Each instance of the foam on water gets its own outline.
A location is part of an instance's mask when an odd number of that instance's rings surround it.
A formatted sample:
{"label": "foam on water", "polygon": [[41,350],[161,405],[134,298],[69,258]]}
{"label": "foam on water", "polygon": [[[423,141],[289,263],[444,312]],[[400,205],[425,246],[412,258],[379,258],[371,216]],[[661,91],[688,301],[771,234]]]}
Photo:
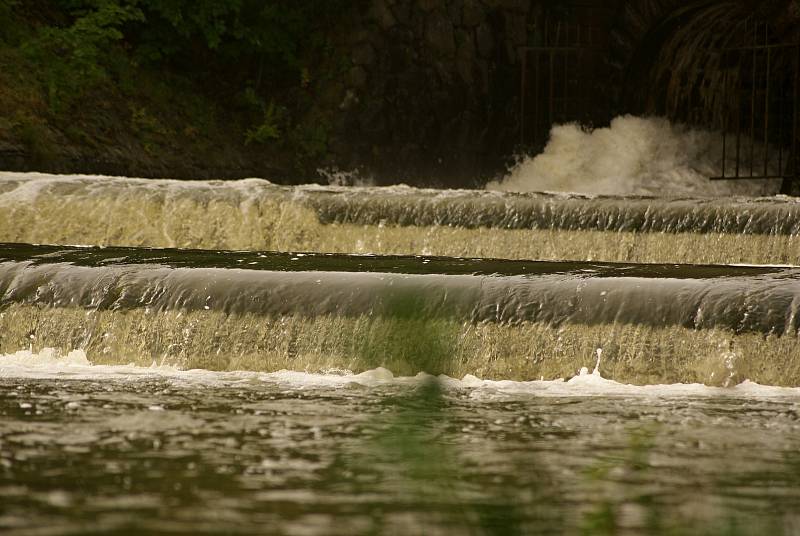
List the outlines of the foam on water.
{"label": "foam on water", "polygon": [[[527,157],[520,161],[503,180],[489,184],[488,189],[521,192],[550,191],[616,195],[682,195],[705,196],[749,195],[774,195],[780,190],[780,180],[767,180],[708,181],[708,177],[719,175],[722,152],[722,136],[718,133],[691,129],[684,125],[672,124],[666,119],[653,117],[647,118],[626,115],[614,119],[609,127],[586,131],[575,123],[556,126],[552,129],[550,140],[542,154]],[[727,170],[735,167],[729,163]]]}
{"label": "foam on water", "polygon": [[715,387],[702,384],[681,384],[631,385],[603,378],[598,366],[592,373],[585,367],[569,379],[518,381],[483,379],[469,374],[460,379],[444,375],[434,376],[422,372],[414,376],[396,376],[388,369],[380,367],[356,374],[346,370],[335,370],[319,373],[285,370],[269,373],[245,371],[220,372],[201,369],[183,370],[173,366],[154,364],[148,367],[129,365],[93,365],[82,350],[74,350],[64,355],[51,347],[38,352],[26,350],[0,356],[0,378],[86,380],[84,381],[127,380],[139,377],[156,377],[185,383],[220,387],[245,384],[252,385],[262,383],[278,385],[289,390],[350,388],[356,386],[375,388],[389,385],[414,387],[436,379],[444,389],[469,391],[471,397],[478,399],[510,396],[561,397],[644,397],[667,398],[696,397],[759,398],[800,398],[800,389],[763,385],[746,380],[732,387]]}

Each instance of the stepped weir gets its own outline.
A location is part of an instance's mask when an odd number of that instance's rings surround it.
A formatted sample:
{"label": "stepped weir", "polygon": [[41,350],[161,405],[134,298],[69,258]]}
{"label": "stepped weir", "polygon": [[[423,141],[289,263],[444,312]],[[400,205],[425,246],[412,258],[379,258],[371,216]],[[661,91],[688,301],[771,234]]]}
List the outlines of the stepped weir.
{"label": "stepped weir", "polygon": [[402,187],[354,188],[311,186],[285,187],[254,179],[232,182],[192,182],[84,177],[27,176],[5,173],[0,175],[0,241],[32,243],[322,252],[649,263],[730,264],[800,264],[800,205],[795,198],[673,198],[590,196],[570,194],[521,194],[462,190],[446,191]]}
{"label": "stepped weir", "polygon": [[188,368],[270,371],[282,369],[316,371],[343,369],[359,372],[381,366],[402,374],[441,373],[460,377],[468,374],[513,380],[554,379],[571,375],[583,367],[598,367],[607,378],[634,383],[700,382],[727,386],[747,379],[777,385],[800,385],[800,352],[797,339],[800,322],[800,269],[790,268],[616,264],[576,262],[544,262],[426,257],[388,257],[125,248],[77,248],[8,244],[0,246],[0,352],[9,353],[25,348],[83,349],[94,364],[165,364]]}

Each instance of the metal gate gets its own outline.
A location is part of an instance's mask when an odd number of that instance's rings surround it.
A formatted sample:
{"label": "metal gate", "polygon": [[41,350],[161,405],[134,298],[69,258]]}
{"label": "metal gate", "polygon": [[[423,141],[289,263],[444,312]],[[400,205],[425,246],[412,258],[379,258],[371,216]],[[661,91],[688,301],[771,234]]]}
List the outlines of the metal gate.
{"label": "metal gate", "polygon": [[540,150],[547,143],[551,126],[559,123],[578,122],[586,126],[591,126],[607,121],[610,107],[600,96],[607,92],[601,87],[605,68],[604,49],[600,43],[604,36],[601,29],[586,25],[545,21],[541,28],[540,35],[541,46],[521,47],[520,108],[520,144],[524,147]]}
{"label": "metal gate", "polygon": [[781,192],[788,194],[798,182],[800,171],[800,141],[798,129],[798,105],[800,53],[800,44],[774,43],[769,26],[765,23],[753,22],[747,32],[748,45],[722,49],[720,61],[723,77],[720,116],[723,134],[721,172],[711,180],[760,179],[783,179]]}

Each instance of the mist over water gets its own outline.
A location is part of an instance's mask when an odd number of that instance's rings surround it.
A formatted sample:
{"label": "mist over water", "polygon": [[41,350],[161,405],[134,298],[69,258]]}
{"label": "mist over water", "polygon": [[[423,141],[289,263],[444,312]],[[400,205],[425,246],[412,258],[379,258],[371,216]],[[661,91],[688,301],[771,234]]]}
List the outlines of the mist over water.
{"label": "mist over water", "polygon": [[[627,115],[615,118],[609,127],[587,131],[577,124],[558,125],[552,129],[550,139],[542,154],[525,157],[515,165],[504,179],[490,183],[487,189],[520,192],[538,192],[545,191],[613,195],[697,196],[717,196],[740,195],[760,196],[778,194],[781,180],[761,180],[709,181],[709,177],[721,174],[722,138],[720,133],[693,129],[684,125],[670,123],[667,119],[654,117],[639,117]],[[730,162],[727,168],[729,173],[733,166]],[[729,146],[729,159],[733,151]],[[758,154],[754,160],[761,162]]]}

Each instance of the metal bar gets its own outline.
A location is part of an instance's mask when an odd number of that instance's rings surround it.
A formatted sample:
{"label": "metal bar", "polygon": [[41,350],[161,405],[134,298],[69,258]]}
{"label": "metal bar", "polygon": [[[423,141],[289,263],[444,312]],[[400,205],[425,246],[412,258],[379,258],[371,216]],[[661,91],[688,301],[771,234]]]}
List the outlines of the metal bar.
{"label": "metal bar", "polygon": [[539,114],[541,105],[540,101],[541,69],[540,65],[543,60],[543,52],[547,50],[546,47],[552,44],[551,41],[551,26],[548,14],[544,24],[544,37],[543,46],[537,52],[537,100],[537,113],[536,134],[536,145],[538,150],[540,143],[543,147],[547,140],[542,140],[544,127],[543,126],[544,122],[543,118],[544,114],[543,113]]}
{"label": "metal bar", "polygon": [[540,69],[541,55],[539,52],[535,52],[534,56],[535,60],[535,80],[534,85],[535,89],[534,94],[534,120],[533,124],[534,136],[534,144],[538,145],[539,141],[540,123],[540,88],[541,82]]}
{"label": "metal bar", "polygon": [[563,92],[563,114],[562,121],[568,120],[567,116],[568,116],[570,97],[569,86],[569,59],[570,53],[565,51],[563,65],[564,69]]}
{"label": "metal bar", "polygon": [[520,145],[524,146],[525,142],[525,120],[526,116],[525,103],[527,95],[526,81],[527,75],[527,61],[528,51],[522,51],[521,66],[520,97]]}
{"label": "metal bar", "polygon": [[784,87],[780,87],[779,91],[778,106],[778,168],[779,172],[784,173],[783,166],[784,134],[784,117],[786,93]]}
{"label": "metal bar", "polygon": [[[757,52],[753,48],[752,57],[751,95],[750,110],[750,159],[750,176],[754,176],[755,130],[756,100],[756,90]],[[754,23],[753,38],[754,47],[757,39],[757,31],[758,25]]]}
{"label": "metal bar", "polygon": [[[736,114],[737,130],[735,170],[735,178],[739,178],[740,174],[741,140],[741,127],[742,123],[741,112],[741,104],[740,99],[737,99],[737,106],[735,110]],[[741,51],[738,56],[738,73],[742,72],[743,54]],[[741,96],[741,88],[737,82],[737,93],[740,98]]]}
{"label": "metal bar", "polygon": [[542,83],[539,65],[540,60],[538,51],[533,54],[534,63],[536,71],[535,79],[533,83],[534,90],[533,91],[533,143],[538,146],[539,140],[539,124],[540,120],[539,113],[539,84]]}
{"label": "metal bar", "polygon": [[[767,49],[766,70],[765,91],[764,106],[764,175],[768,175],[768,165],[770,148],[769,143],[769,113],[770,83],[771,61],[771,50]],[[765,30],[765,41],[767,38],[767,33]]]}
{"label": "metal bar", "polygon": [[[722,49],[723,81],[722,105],[722,162],[720,175],[711,180],[752,179],[783,179],[780,192],[790,195],[800,180],[800,43],[769,44],[772,37],[769,24],[750,20],[745,22],[744,35],[752,39],[752,46],[729,47]],[[732,177],[727,162],[730,151],[730,140],[735,132],[736,137],[735,160],[735,172]],[[750,169],[748,174],[742,159],[747,152],[747,142],[749,146]],[[759,157],[759,163],[755,161],[757,143],[763,143],[762,153]],[[789,50],[793,62],[786,66],[783,59]],[[747,135],[748,121],[750,140],[744,143],[743,137]],[[688,111],[690,119],[696,116],[694,108]],[[772,157],[776,157],[777,168],[773,166]],[[763,112],[763,120],[756,116]],[[771,148],[774,143],[778,145],[776,149]],[[776,119],[770,116],[776,112]],[[772,151],[777,149],[777,157]]]}
{"label": "metal bar", "polygon": [[[728,125],[728,82],[729,84],[728,75],[728,69],[724,70],[723,89],[722,114],[722,132],[723,136],[722,143],[722,152],[721,179],[725,178],[726,169]],[[722,56],[724,65],[725,56],[724,52]]]}
{"label": "metal bar", "polygon": [[710,177],[709,181],[710,180],[714,181],[723,180],[758,180],[777,179],[781,179],[786,177],[780,174],[772,174],[770,175],[762,176],[760,175],[732,177],[734,176],[724,177]]}
{"label": "metal bar", "polygon": [[595,46],[527,46],[525,47],[521,47],[522,49],[528,51],[541,51],[548,52],[553,50],[558,51],[565,51],[588,50],[586,49],[602,51],[602,48]]}
{"label": "metal bar", "polygon": [[788,44],[784,43],[784,44],[757,45],[752,46],[748,46],[726,47],[722,50],[729,51],[734,51],[739,50],[743,51],[760,50],[772,49],[787,48],[792,48],[796,45],[792,44]]}
{"label": "metal bar", "polygon": [[785,178],[781,188],[781,193],[788,195],[792,193],[792,186],[797,182],[798,174],[798,110],[800,106],[798,106],[798,94],[800,91],[800,44],[796,45],[795,58],[794,86],[793,113],[793,130],[791,150],[791,157],[792,165],[791,178]]}
{"label": "metal bar", "polygon": [[[576,83],[576,99],[578,99],[578,105],[581,121],[583,123],[588,123],[590,114],[587,95],[589,91],[589,83],[594,77],[587,75],[584,79],[576,75],[575,79]],[[588,63],[585,51],[580,51],[576,53],[576,65],[580,73],[586,73]]]}
{"label": "metal bar", "polygon": [[549,120],[551,128],[554,123],[554,115],[553,111],[554,109],[555,91],[554,71],[555,57],[555,52],[551,50],[549,58],[550,59],[549,66]]}
{"label": "metal bar", "polygon": [[[575,97],[577,102],[576,107],[576,112],[578,113],[580,121],[583,122],[586,120],[586,103],[584,102],[582,88],[582,81],[578,74],[575,75]],[[581,45],[581,34],[582,26],[579,22],[576,26],[576,40],[575,65],[576,73],[581,73],[585,72],[585,67],[582,56]]]}

